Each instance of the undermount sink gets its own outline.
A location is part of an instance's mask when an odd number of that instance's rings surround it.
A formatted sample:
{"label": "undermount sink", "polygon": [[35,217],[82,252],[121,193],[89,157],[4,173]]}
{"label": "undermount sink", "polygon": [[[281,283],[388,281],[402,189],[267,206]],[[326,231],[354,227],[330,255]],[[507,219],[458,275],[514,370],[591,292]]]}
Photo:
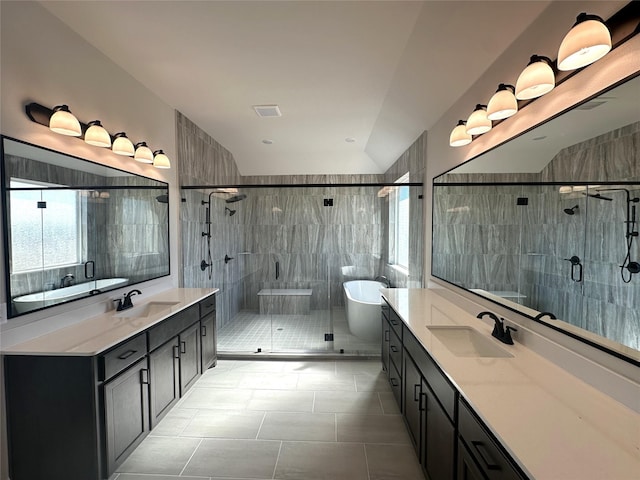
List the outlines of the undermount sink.
{"label": "undermount sink", "polygon": [[427,326],[426,328],[449,350],[455,355],[461,357],[484,357],[499,358],[512,357],[514,356],[494,343],[491,338],[468,326]]}
{"label": "undermount sink", "polygon": [[136,307],[134,307],[115,314],[114,317],[121,318],[141,318],[161,314],[163,311],[168,310],[180,302],[167,302],[153,301]]}

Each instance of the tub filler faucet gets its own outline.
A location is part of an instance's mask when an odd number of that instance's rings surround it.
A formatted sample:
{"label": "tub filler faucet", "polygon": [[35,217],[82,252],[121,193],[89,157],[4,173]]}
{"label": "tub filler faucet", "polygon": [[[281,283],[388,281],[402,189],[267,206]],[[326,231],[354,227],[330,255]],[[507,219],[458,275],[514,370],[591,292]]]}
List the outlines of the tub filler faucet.
{"label": "tub filler faucet", "polygon": [[391,283],[387,277],[385,276],[377,276],[375,279],[375,281],[379,281],[381,283],[385,284],[386,288],[392,288]]}
{"label": "tub filler faucet", "polygon": [[74,279],[75,278],[73,274],[69,273],[68,273],[63,277],[62,277],[60,281],[59,288],[63,288],[71,285],[71,283]]}

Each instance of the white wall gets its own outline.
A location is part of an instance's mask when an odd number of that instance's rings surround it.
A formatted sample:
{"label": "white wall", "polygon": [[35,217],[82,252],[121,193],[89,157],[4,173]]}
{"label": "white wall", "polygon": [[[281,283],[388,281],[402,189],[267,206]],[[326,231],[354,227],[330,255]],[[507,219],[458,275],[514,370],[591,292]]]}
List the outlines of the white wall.
{"label": "white wall", "polygon": [[[575,20],[576,15],[583,11],[597,14],[606,19],[625,5],[627,1],[584,1],[580,2],[553,2],[507,50],[435,125],[429,129],[425,181],[427,200],[432,198],[432,181],[434,177],[494,147],[595,94],[638,70],[640,54],[640,40],[638,36],[561,84],[556,89],[525,107],[513,117],[501,123],[490,132],[478,138],[466,147],[453,148],[448,145],[450,132],[460,118],[465,120],[477,103],[486,104],[499,83],[514,83],[532,54],[544,55],[554,59],[562,39]],[[460,289],[440,281],[431,276],[432,210],[426,207],[425,256],[425,277],[429,284],[460,295],[479,308],[491,309],[562,345],[562,349],[544,352],[547,357],[557,355],[551,359],[565,364],[571,372],[594,386],[610,393],[624,402],[628,392],[627,379],[637,379],[639,370],[632,365],[536,323]],[[575,352],[591,360],[586,363],[576,362],[574,357],[564,356],[568,352]]]}
{"label": "white wall", "polygon": [[[143,296],[178,285],[178,208],[180,195],[176,179],[177,165],[175,155],[175,118],[173,109],[67,27],[36,2],[1,2],[0,3],[1,38],[0,72],[0,132],[4,135],[170,183],[170,208],[171,276],[141,285]],[[162,148],[173,161],[173,169],[160,170],[85,144],[76,138],[66,137],[52,133],[47,128],[30,121],[24,113],[24,105],[32,101],[51,107],[61,104],[68,104],[75,115],[84,123],[99,118],[110,132],[125,131],[134,142],[144,140],[154,149]],[[18,318],[0,326],[3,343],[15,343],[16,339],[32,334],[36,328],[72,323],[81,319],[91,312],[98,313],[110,305],[109,298],[115,297],[118,291],[66,305]],[[0,397],[2,408],[0,435],[0,479],[7,480],[6,455],[6,438],[4,415],[4,393]],[[6,303],[4,286],[0,285],[0,302]],[[3,264],[0,268],[0,282],[4,281],[5,272]]]}

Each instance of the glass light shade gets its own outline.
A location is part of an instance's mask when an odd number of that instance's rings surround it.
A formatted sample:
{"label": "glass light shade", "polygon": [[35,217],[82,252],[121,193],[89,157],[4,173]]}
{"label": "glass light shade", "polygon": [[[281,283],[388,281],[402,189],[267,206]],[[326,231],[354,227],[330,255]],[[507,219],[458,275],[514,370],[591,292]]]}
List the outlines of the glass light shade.
{"label": "glass light shade", "polygon": [[457,125],[452,131],[450,137],[450,146],[454,147],[458,147],[468,145],[472,140],[472,136],[466,132],[465,122],[462,120],[460,120]]}
{"label": "glass light shade", "polygon": [[550,64],[551,62],[549,58],[533,55],[529,64],[521,73],[517,81],[515,91],[515,97],[520,100],[525,100],[539,97],[551,91],[555,86],[555,75]]}
{"label": "glass light shade", "polygon": [[491,130],[492,126],[492,122],[487,116],[487,111],[485,110],[485,106],[477,104],[475,109],[469,117],[466,123],[466,133],[470,135],[478,135],[483,134]]}
{"label": "glass light shade", "polygon": [[111,138],[109,134],[102,126],[100,122],[96,120],[89,123],[89,126],[85,133],[84,138],[85,142],[91,145],[99,147],[103,147],[107,148],[111,146]]}
{"label": "glass light shade", "polygon": [[154,157],[153,166],[157,168],[165,169],[169,169],[171,167],[169,158],[166,156],[162,150],[158,150],[154,152],[153,153]]}
{"label": "glass light shade", "polygon": [[126,156],[134,156],[135,151],[134,148],[133,143],[129,140],[124,132],[121,132],[116,134],[113,141],[112,150],[115,154]]}
{"label": "glass light shade", "polygon": [[51,116],[49,122],[49,128],[56,133],[71,136],[81,136],[82,132],[80,124],[76,117],[71,113],[67,105],[61,105],[54,108],[54,112]]}
{"label": "glass light shade", "polygon": [[154,157],[153,153],[149,147],[147,146],[146,142],[140,142],[135,145],[135,151],[134,160],[142,163],[151,164],[154,162]]}
{"label": "glass light shade", "polygon": [[489,101],[487,108],[487,117],[491,120],[498,120],[507,118],[514,115],[518,110],[517,100],[514,94],[515,88],[510,85],[500,84],[496,92]]}
{"label": "glass light shade", "polygon": [[564,71],[580,68],[590,64],[605,56],[611,49],[611,36],[609,30],[600,17],[581,13],[577,18],[576,23],[564,38],[559,48],[558,57],[558,69]]}

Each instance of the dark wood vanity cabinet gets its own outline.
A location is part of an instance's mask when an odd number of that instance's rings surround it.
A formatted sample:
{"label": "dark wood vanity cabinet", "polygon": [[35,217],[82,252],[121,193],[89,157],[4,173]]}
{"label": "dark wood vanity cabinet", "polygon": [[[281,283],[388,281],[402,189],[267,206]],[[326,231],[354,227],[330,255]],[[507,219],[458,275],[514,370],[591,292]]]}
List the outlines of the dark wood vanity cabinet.
{"label": "dark wood vanity cabinet", "polygon": [[215,296],[212,295],[199,303],[200,315],[200,326],[202,366],[202,372],[216,364],[217,358],[217,347],[215,323],[216,311]]}

